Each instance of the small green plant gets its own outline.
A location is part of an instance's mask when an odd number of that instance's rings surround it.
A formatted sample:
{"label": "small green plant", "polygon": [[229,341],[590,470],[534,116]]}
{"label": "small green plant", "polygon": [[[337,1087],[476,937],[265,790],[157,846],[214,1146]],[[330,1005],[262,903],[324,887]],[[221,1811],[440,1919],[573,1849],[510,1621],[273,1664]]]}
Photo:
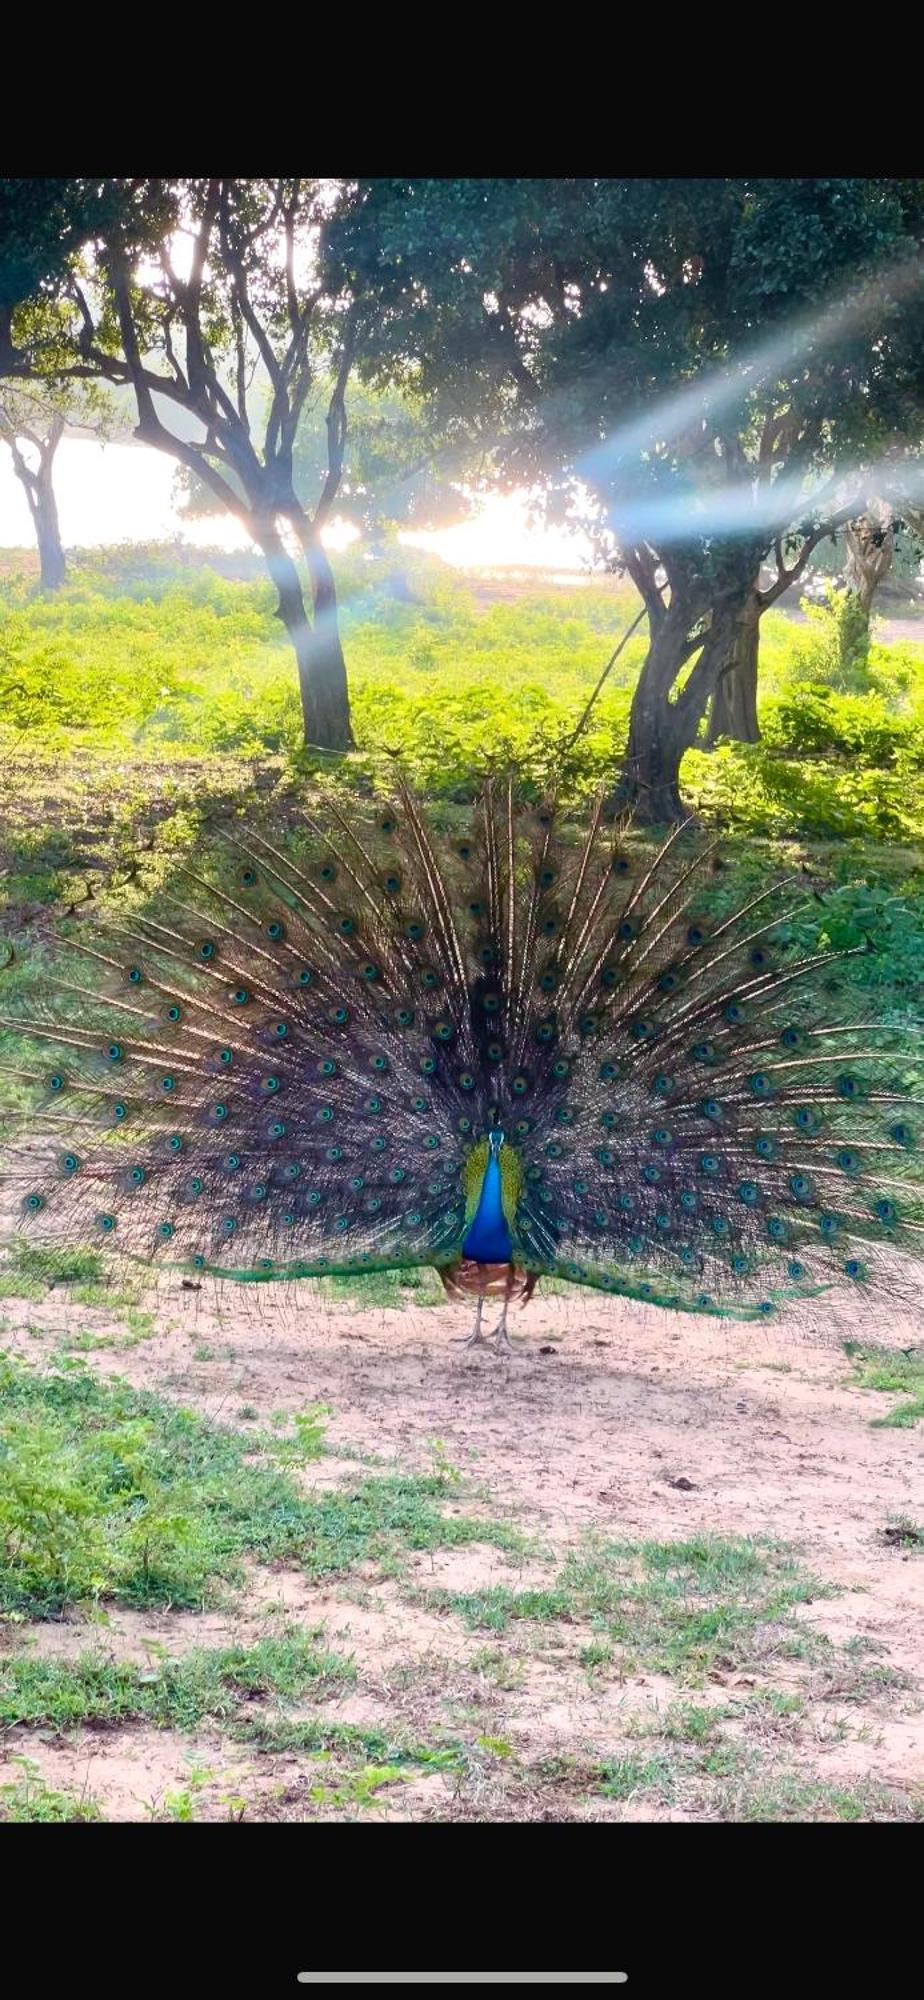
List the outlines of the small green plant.
{"label": "small green plant", "polygon": [[52,1789],[46,1783],[36,1762],[23,1755],[9,1760],[21,1767],[22,1777],[16,1782],[0,1786],[0,1822],[99,1822],[102,1817],[99,1805],[88,1793],[77,1795]]}
{"label": "small green plant", "polygon": [[845,1346],[857,1372],[857,1380],[860,1387],[884,1393],[900,1394],[906,1398],[885,1416],[873,1419],[874,1427],[911,1427],[924,1417],[924,1351],[915,1349],[891,1351],[870,1349],[849,1341]]}

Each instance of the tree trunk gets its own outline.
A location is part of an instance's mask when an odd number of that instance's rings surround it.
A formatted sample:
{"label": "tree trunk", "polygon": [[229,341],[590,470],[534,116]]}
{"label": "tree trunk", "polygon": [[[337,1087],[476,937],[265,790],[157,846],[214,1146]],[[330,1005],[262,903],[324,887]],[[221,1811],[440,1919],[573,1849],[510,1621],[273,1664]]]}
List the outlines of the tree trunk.
{"label": "tree trunk", "polygon": [[353,747],[345,663],[339,636],[336,596],[332,573],[325,556],[319,570],[326,569],[330,590],[325,598],[323,574],[316,585],[314,566],[310,566],[314,599],[314,626],[309,622],[296,564],[288,553],[274,525],[264,521],[253,524],[253,533],[263,552],[278,595],[277,615],[286,627],[296,657],[306,746],[339,752]]}
{"label": "tree trunk", "polygon": [[50,425],[47,438],[43,441],[29,435],[39,454],[38,470],[33,471],[21,451],[15,437],[8,436],[15,473],[24,489],[37,541],[40,563],[41,589],[50,592],[59,589],[66,580],[66,561],[61,539],[57,508],[53,485],[54,456],[64,428],[64,420],[55,417]]}
{"label": "tree trunk", "polygon": [[351,724],[347,671],[340,635],[338,605],[333,572],[319,538],[309,535],[302,540],[312,586],[314,622],[310,637],[309,664],[314,709],[322,735],[309,739],[329,749],[345,751],[355,747]]}
{"label": "tree trunk", "polygon": [[847,555],[845,570],[848,587],[853,599],[852,616],[842,624],[841,669],[848,676],[864,671],[868,661],[872,604],[875,592],[890,570],[894,555],[894,531],[890,509],[882,501],[872,500],[866,514],[847,524],[845,534]]}
{"label": "tree trunk", "polygon": [[630,810],[637,823],[659,825],[689,817],[680,794],[679,777],[681,759],[695,738],[699,717],[693,718],[688,704],[669,697],[690,650],[688,619],[668,613],[656,626],[632,704],[629,737],[620,778],[608,803],[613,810]]}
{"label": "tree trunk", "polygon": [[720,630],[716,631],[717,677],[711,704],[706,746],[712,749],[720,738],[752,743],[760,740],[757,706],[759,630],[762,607],[756,587],[752,587],[737,612],[729,619],[723,617]]}
{"label": "tree trunk", "polygon": [[38,544],[40,563],[41,586],[44,591],[54,591],[60,588],[66,580],[66,561],[61,539],[57,507],[52,483],[51,464],[42,464],[36,483],[33,516]]}

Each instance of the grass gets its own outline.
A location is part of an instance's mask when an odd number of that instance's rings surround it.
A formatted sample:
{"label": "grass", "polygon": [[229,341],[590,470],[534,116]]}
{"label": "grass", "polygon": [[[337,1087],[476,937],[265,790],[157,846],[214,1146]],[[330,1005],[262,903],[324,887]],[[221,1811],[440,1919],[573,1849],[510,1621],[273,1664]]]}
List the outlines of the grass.
{"label": "grass", "polygon": [[549,1589],[520,1591],[500,1586],[472,1594],[433,1589],[423,1594],[431,1607],[456,1612],[470,1628],[502,1632],[518,1620],[543,1625],[590,1621],[599,1637],[579,1655],[584,1664],[598,1667],[611,1659],[623,1671],[646,1669],[698,1681],[721,1659],[735,1665],[776,1654],[797,1638],[800,1646],[811,1645],[811,1637],[794,1629],[792,1614],[796,1606],[821,1595],[824,1588],[772,1541],[709,1537],[675,1543],[645,1542],[636,1546],[590,1537],[570,1555]]}
{"label": "grass", "polygon": [[318,1635],[294,1629],[282,1637],[262,1639],[250,1647],[197,1648],[178,1659],[166,1658],[146,1668],[112,1662],[88,1652],[68,1663],[25,1657],[6,1660],[0,1667],[0,1722],[4,1727],[25,1726],[62,1732],[77,1727],[142,1721],[157,1727],[191,1731],[209,1723],[229,1723],[252,1701],[272,1697],[285,1700],[319,1698],[354,1681],[356,1672],[349,1659],[319,1648]]}
{"label": "grass", "polygon": [[295,1420],[291,1439],[241,1432],[207,1423],[195,1414],[118,1382],[102,1383],[81,1366],[45,1375],[8,1357],[0,1365],[0,1610],[20,1616],[51,1616],[82,1600],[103,1600],[132,1605],[198,1607],[213,1596],[216,1584],[240,1582],[244,1557],[299,1566],[311,1577],[339,1576],[371,1559],[391,1574],[400,1570],[411,1552],[482,1542],[514,1552],[523,1540],[507,1523],[476,1516],[446,1517],[443,1507],[454,1486],[440,1463],[430,1475],[357,1476],[347,1487],[307,1496],[278,1457],[300,1466],[320,1451],[323,1422],[316,1406]]}
{"label": "grass", "polygon": [[23,1757],[13,1759],[21,1768],[22,1775],[17,1781],[0,1786],[0,1823],[42,1822],[47,1823],[86,1823],[101,1821],[102,1813],[95,1799],[88,1793],[77,1794],[52,1789],[45,1782],[35,1761]]}
{"label": "grass", "polygon": [[881,1428],[892,1427],[904,1428],[912,1426],[924,1417],[924,1351],[889,1351],[865,1348],[857,1343],[847,1342],[844,1347],[854,1365],[858,1386],[878,1392],[902,1395],[905,1399],[886,1415],[873,1419],[873,1427]]}
{"label": "grass", "polygon": [[867,1822],[881,1819],[919,1822],[924,1816],[924,1800],[883,1785],[869,1783],[852,1787],[841,1787],[819,1780],[812,1780],[795,1773],[781,1773],[745,1792],[736,1792],[726,1803],[724,1817],[745,1823],[799,1821]]}

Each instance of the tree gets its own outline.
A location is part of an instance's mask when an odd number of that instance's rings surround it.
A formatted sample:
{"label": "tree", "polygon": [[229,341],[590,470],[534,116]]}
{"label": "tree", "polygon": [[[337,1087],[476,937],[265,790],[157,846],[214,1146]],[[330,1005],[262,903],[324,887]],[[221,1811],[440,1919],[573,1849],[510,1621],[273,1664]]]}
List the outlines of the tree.
{"label": "tree", "polygon": [[[340,490],[346,438],[346,389],[357,351],[358,302],[331,272],[327,246],[331,222],[352,197],[349,184],[304,180],[109,180],[94,185],[73,228],[79,248],[57,249],[50,276],[12,311],[5,372],[60,384],[98,381],[131,386],[137,411],[136,438],[171,455],[242,523],[264,554],[297,663],[306,742],[330,750],[348,749],[353,743],[334,577],[320,537]],[[331,385],[324,416],[324,474],[309,503],[296,489],[294,455],[299,425],[312,389],[325,371]],[[252,394],[258,363],[271,390],[257,432]],[[300,562],[307,576],[312,610],[309,618]]]}
{"label": "tree", "polygon": [[[338,502],[345,515],[366,537],[374,554],[386,555],[399,528],[445,526],[468,517],[472,504],[462,486],[467,472],[477,473],[458,452],[441,445],[413,397],[398,390],[374,390],[353,376],[345,394],[346,433]],[[327,454],[326,414],[334,386],[329,377],[318,378],[303,410],[293,449],[293,480],[297,491],[315,491],[324,476]],[[194,518],[216,513],[215,497],[203,480],[182,467],[177,482],[182,512]],[[395,588],[400,586],[400,572],[395,569]]]}
{"label": "tree", "polygon": [[[718,180],[360,182],[362,203],[341,219],[337,247],[377,297],[377,327],[362,364],[375,380],[409,379],[440,420],[484,437],[506,479],[543,480],[563,505],[581,481],[648,607],[650,645],[636,691],[618,797],[647,819],[682,815],[679,766],[712,708],[714,729],[755,735],[757,642],[761,612],[799,577],[814,548],[857,504],[843,477],[919,435],[924,405],[924,313],[920,285],[924,184],[915,180]],[[774,582],[760,589],[760,566],[773,551]]]}
{"label": "tree", "polygon": [[39,553],[41,586],[46,592],[58,589],[66,579],[66,561],[61,539],[53,479],[56,450],[67,429],[91,430],[98,437],[110,435],[116,420],[105,395],[89,386],[81,392],[57,393],[38,383],[0,381],[0,437],[10,449],[14,472],[23,487],[33,523]]}

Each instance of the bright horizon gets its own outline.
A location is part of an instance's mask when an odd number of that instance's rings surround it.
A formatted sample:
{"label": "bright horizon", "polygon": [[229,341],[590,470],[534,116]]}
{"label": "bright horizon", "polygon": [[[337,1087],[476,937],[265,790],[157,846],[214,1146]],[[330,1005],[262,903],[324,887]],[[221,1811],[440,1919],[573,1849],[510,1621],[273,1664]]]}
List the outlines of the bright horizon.
{"label": "bright horizon", "polygon": [[[180,538],[189,545],[235,550],[253,546],[242,527],[232,517],[217,515],[188,522],[173,504],[176,461],[155,449],[124,443],[101,445],[94,440],[65,438],[57,450],[54,483],[64,548],[85,548]],[[431,551],[453,566],[462,568],[523,567],[582,574],[590,560],[590,544],[580,532],[531,527],[526,493],[486,498],[471,519],[443,529],[402,533],[402,542]],[[25,495],[15,475],[9,450],[0,449],[0,548],[34,548],[35,539]],[[322,536],[327,547],[341,549],[358,539],[359,530],[343,516],[336,516]]]}

